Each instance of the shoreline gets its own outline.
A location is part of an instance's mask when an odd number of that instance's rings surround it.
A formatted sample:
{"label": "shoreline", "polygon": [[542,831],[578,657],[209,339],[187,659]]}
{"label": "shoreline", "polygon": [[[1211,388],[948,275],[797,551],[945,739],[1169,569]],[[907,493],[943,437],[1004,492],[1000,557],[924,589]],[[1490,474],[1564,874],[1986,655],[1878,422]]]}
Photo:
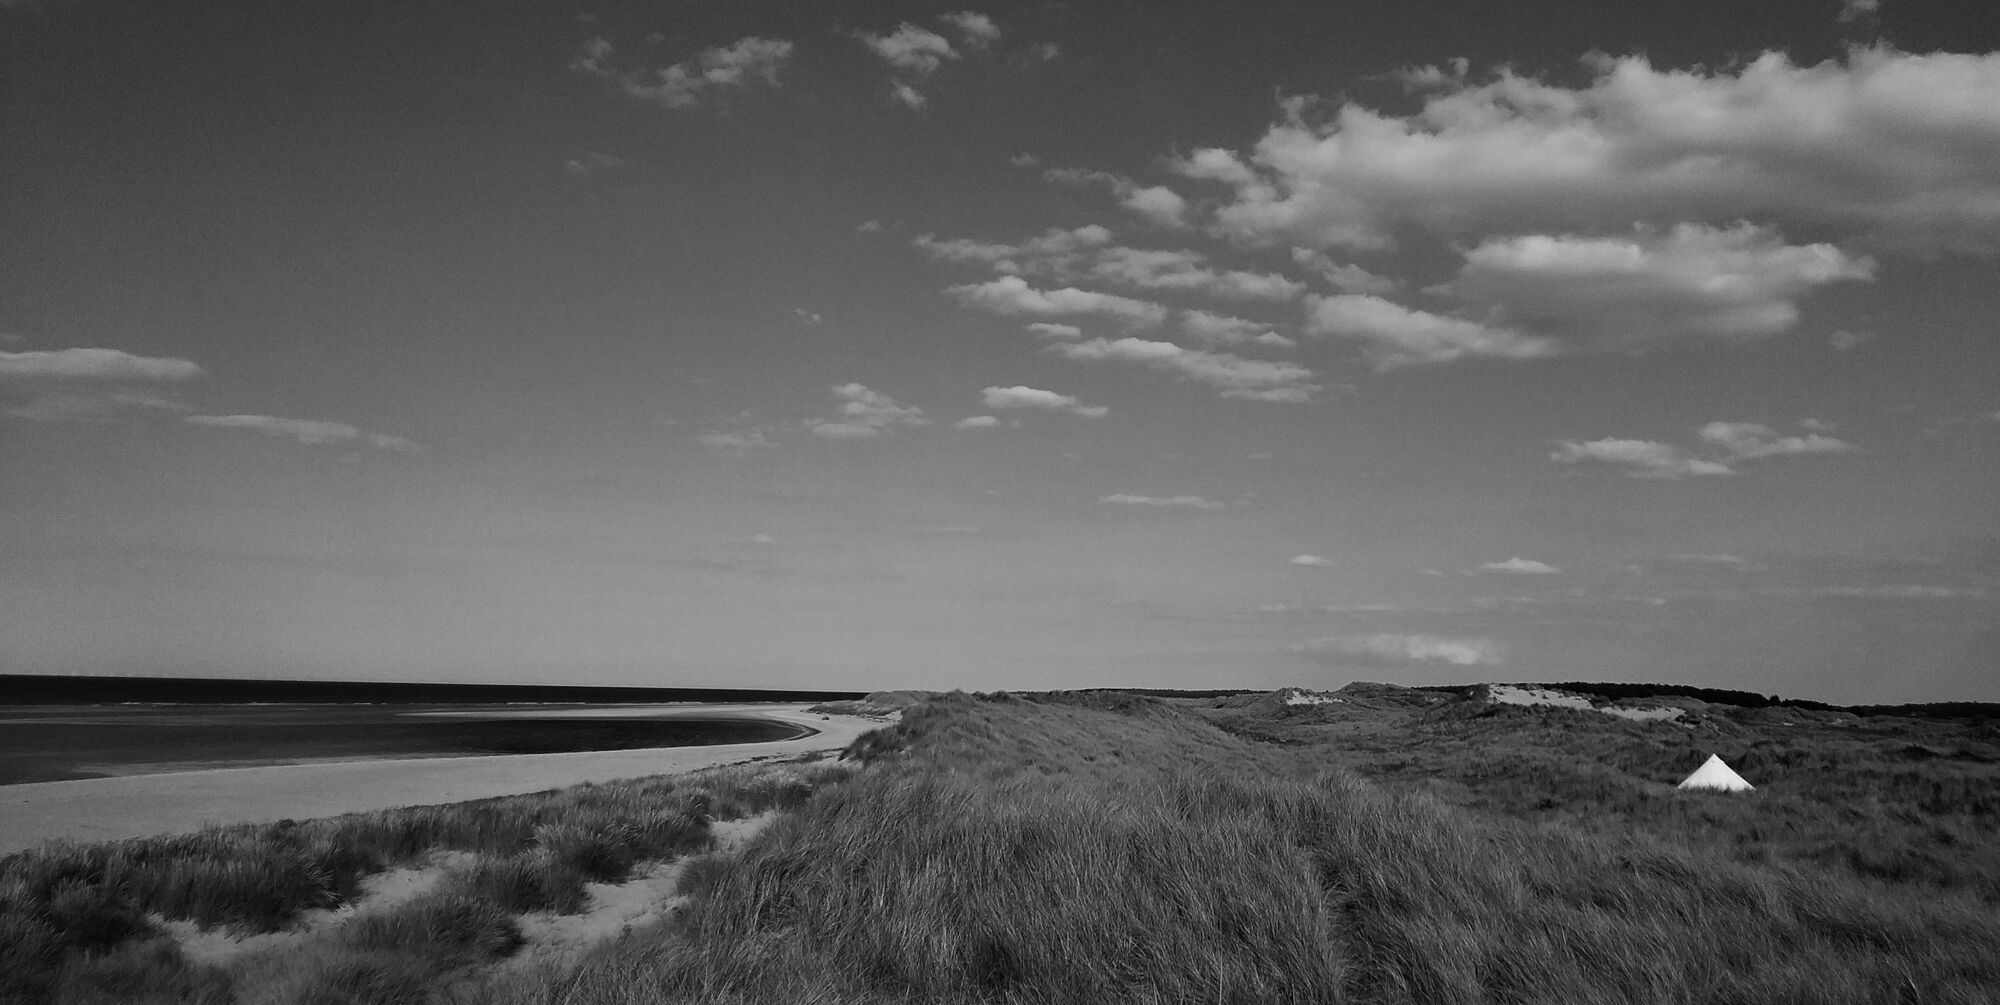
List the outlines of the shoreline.
{"label": "shoreline", "polygon": [[193,831],[208,826],[326,817],[352,812],[459,802],[625,778],[680,773],[711,767],[842,749],[857,736],[885,725],[877,719],[808,712],[805,704],[762,706],[743,704],[716,709],[740,717],[779,721],[807,731],[790,739],[750,743],[533,754],[401,758],[209,769],[0,786],[0,856],[54,840],[97,842]]}

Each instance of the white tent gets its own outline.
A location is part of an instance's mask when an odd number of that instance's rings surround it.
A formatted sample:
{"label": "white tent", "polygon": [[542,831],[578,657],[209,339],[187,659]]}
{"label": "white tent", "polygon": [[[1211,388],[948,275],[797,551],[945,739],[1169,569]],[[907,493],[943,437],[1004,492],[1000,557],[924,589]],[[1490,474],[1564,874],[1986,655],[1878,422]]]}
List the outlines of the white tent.
{"label": "white tent", "polygon": [[1717,755],[1712,755],[1702,765],[1679,784],[1678,788],[1685,789],[1732,791],[1747,791],[1755,789],[1731,768]]}

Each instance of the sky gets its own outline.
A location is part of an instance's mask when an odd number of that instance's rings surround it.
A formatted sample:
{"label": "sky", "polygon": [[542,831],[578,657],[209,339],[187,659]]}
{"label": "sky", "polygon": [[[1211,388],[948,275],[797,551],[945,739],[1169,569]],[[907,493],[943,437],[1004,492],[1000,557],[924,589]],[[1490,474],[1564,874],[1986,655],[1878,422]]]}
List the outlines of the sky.
{"label": "sky", "polygon": [[1989,4],[1854,0],[1552,2],[721,2],[0,0],[0,672],[800,688],[1337,687],[1347,682],[1660,681],[1851,702],[2000,700],[2000,10]]}

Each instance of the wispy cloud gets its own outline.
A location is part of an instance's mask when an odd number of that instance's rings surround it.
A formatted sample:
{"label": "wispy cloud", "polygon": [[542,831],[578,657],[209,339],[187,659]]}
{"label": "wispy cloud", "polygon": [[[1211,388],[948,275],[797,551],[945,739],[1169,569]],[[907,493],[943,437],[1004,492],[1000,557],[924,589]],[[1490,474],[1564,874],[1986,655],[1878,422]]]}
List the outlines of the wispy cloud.
{"label": "wispy cloud", "polygon": [[1330,664],[1382,667],[1434,664],[1462,667],[1504,664],[1502,648],[1491,639],[1472,637],[1440,637],[1427,635],[1382,633],[1362,636],[1325,638],[1300,643],[1292,647],[1293,651],[1314,657]]}
{"label": "wispy cloud", "polygon": [[841,401],[840,418],[831,420],[809,420],[806,425],[810,432],[819,437],[837,440],[875,439],[900,426],[924,426],[930,422],[918,408],[899,405],[892,398],[858,383],[850,383],[832,388],[835,397]]}
{"label": "wispy cloud", "polygon": [[1045,179],[1059,184],[1081,186],[1102,186],[1110,191],[1121,207],[1141,219],[1165,230],[1176,230],[1186,227],[1189,204],[1183,196],[1167,186],[1143,186],[1128,178],[1108,172],[1090,169],[1057,167],[1045,169],[1041,174]]}
{"label": "wispy cloud", "polygon": [[169,357],[145,357],[107,348],[73,348],[69,349],[11,352],[0,351],[0,378],[64,378],[86,380],[156,382],[188,381],[203,376],[204,370],[193,361]]}
{"label": "wispy cloud", "polygon": [[368,431],[345,423],[247,414],[231,415],[190,415],[183,418],[184,423],[210,428],[246,430],[277,438],[290,439],[305,445],[353,445],[404,453],[418,453],[423,449],[420,445],[403,437]]}
{"label": "wispy cloud", "polygon": [[740,455],[764,449],[773,445],[764,432],[757,429],[743,430],[719,430],[704,432],[694,438],[703,447],[715,452],[728,455]]}
{"label": "wispy cloud", "polygon": [[951,425],[953,430],[976,430],[996,428],[1001,425],[1001,420],[994,416],[988,415],[974,415],[959,420]]}
{"label": "wispy cloud", "polygon": [[1330,296],[1309,297],[1306,333],[1317,336],[1359,340],[1378,369],[1386,370],[1415,364],[1442,363],[1468,358],[1531,359],[1555,355],[1559,350],[1555,340],[1477,321],[1465,320],[1409,308],[1370,294],[1345,294]]}
{"label": "wispy cloud", "polygon": [[[1842,454],[1858,450],[1852,443],[1825,434],[1808,425],[1804,434],[1783,434],[1764,424],[1720,421],[1706,424],[1697,431],[1700,453],[1659,441],[1609,438],[1589,441],[1561,440],[1548,458],[1558,464],[1599,466],[1623,469],[1627,475],[1637,478],[1672,480],[1690,476],[1722,476],[1736,474],[1738,464],[1780,457]],[[1818,429],[1830,428],[1825,423],[1815,423]]]}
{"label": "wispy cloud", "polygon": [[1101,497],[1099,501],[1106,504],[1125,506],[1167,508],[1183,508],[1207,510],[1224,508],[1227,504],[1223,502],[1209,499],[1196,495],[1178,495],[1165,497],[1125,494],[1114,494]]}
{"label": "wispy cloud", "polygon": [[1279,403],[1296,404],[1309,401],[1322,388],[1313,382],[1314,372],[1291,362],[1246,359],[1232,354],[1184,348],[1173,343],[1127,337],[1114,340],[1098,338],[1077,342],[1060,342],[1049,345],[1047,351],[1069,360],[1126,362],[1164,371],[1218,389],[1224,397]]}
{"label": "wispy cloud", "polygon": [[1069,287],[1051,290],[1036,289],[1017,276],[1004,276],[985,283],[953,286],[944,291],[964,305],[1007,316],[1054,318],[1089,316],[1105,317],[1134,327],[1157,327],[1168,318],[1168,309],[1157,303]]}
{"label": "wispy cloud", "polygon": [[1478,566],[1476,571],[1484,573],[1493,573],[1509,575],[1552,575],[1562,572],[1558,567],[1542,562],[1515,556],[1505,560],[1485,563]]}
{"label": "wispy cloud", "polygon": [[997,410],[1021,409],[1055,411],[1091,418],[1100,418],[1110,413],[1108,406],[1084,404],[1076,397],[1046,390],[1019,385],[1011,387],[991,386],[982,391],[984,407]]}
{"label": "wispy cloud", "polygon": [[1289,564],[1296,566],[1315,568],[1331,568],[1335,563],[1327,558],[1310,554],[1299,554],[1289,559]]}
{"label": "wispy cloud", "polygon": [[703,50],[692,59],[655,70],[627,70],[619,68],[614,44],[601,36],[586,40],[582,53],[571,65],[573,70],[617,83],[621,91],[631,98],[675,109],[692,108],[723,92],[746,90],[754,86],[779,87],[781,71],[795,49],[792,41],[749,36],[725,46]]}
{"label": "wispy cloud", "polygon": [[967,10],[941,14],[937,20],[957,30],[968,48],[983,49],[1002,39],[1002,30],[985,14]]}

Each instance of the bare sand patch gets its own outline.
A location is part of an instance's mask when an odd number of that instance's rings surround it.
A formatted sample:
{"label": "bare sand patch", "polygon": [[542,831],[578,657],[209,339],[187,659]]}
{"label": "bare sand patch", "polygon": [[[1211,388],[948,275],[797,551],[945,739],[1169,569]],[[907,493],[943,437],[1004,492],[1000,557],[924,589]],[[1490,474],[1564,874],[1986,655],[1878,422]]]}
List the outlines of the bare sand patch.
{"label": "bare sand patch", "polygon": [[635,777],[683,773],[711,767],[840,750],[858,736],[883,724],[867,718],[806,712],[804,705],[676,706],[674,710],[711,717],[721,714],[775,719],[815,731],[809,735],[777,742],[544,754],[380,760],[237,768],[0,786],[0,854],[25,849],[47,840],[104,841],[192,831],[212,824],[265,823],[416,805],[434,805]]}

